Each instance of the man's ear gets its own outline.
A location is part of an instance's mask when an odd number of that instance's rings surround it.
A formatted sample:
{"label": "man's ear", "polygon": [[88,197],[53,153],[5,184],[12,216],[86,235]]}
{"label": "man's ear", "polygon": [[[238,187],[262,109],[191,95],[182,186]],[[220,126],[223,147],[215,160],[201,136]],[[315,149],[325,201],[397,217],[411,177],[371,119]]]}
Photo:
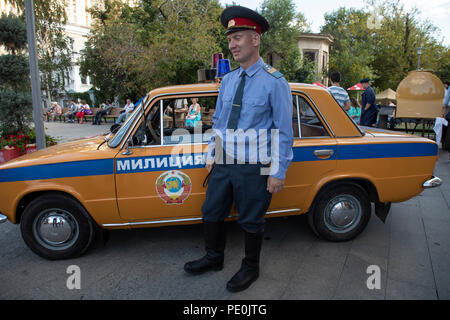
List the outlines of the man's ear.
{"label": "man's ear", "polygon": [[252,41],[255,46],[259,46],[261,41],[260,33],[259,35],[258,33],[253,31],[252,34]]}

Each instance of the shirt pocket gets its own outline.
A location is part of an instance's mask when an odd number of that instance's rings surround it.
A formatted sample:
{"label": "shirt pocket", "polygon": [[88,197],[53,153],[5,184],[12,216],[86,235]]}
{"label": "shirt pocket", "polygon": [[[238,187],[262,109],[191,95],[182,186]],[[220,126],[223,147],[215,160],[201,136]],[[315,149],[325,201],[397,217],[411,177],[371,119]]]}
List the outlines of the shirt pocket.
{"label": "shirt pocket", "polygon": [[249,97],[243,99],[243,108],[241,111],[241,118],[243,118],[246,124],[250,127],[256,126],[264,119],[270,116],[270,112],[268,103],[264,97]]}
{"label": "shirt pocket", "polygon": [[221,128],[226,127],[231,108],[232,104],[232,99],[234,98],[230,95],[225,94],[222,98],[222,105],[219,114],[215,115],[216,119],[215,127],[217,128]]}

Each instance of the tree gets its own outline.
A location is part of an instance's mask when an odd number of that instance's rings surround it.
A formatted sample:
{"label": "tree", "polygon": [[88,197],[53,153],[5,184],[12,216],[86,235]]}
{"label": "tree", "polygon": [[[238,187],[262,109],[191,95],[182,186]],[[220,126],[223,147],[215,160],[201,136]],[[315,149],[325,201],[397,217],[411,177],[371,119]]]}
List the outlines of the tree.
{"label": "tree", "polygon": [[330,52],[330,59],[329,68],[330,72],[339,71],[342,75],[341,86],[346,88],[351,86],[363,78],[368,77],[374,79],[376,75],[371,66],[371,64],[375,57],[373,51],[373,42],[372,33],[367,27],[368,14],[361,10],[341,8],[333,12],[325,14],[325,25],[321,28],[321,32],[331,34],[334,38],[334,42]]}
{"label": "tree", "polygon": [[24,132],[28,129],[32,119],[32,106],[30,90],[29,72],[28,59],[23,53],[26,43],[26,28],[24,23],[18,18],[12,15],[7,16],[3,14],[0,19],[0,44],[6,48],[8,54],[0,56],[0,114],[2,115],[0,119],[0,136],[4,135],[15,134],[20,131]]}
{"label": "tree", "polygon": [[211,54],[219,50],[217,38],[220,28],[219,19],[221,8],[217,0],[202,0],[193,2],[188,0],[162,0],[160,1],[142,1],[140,6],[130,7],[117,1],[105,1],[105,9],[94,9],[93,16],[97,19],[87,43],[86,50],[82,52],[80,73],[91,77],[94,86],[100,89],[124,97],[139,98],[153,88],[169,84],[192,83],[197,81],[197,68],[210,67]]}
{"label": "tree", "polygon": [[[306,20],[303,15],[296,13],[294,4],[292,0],[265,0],[261,5],[260,13],[267,19],[270,25],[269,31],[262,36],[261,53],[262,57],[274,57],[267,62],[274,64],[282,72],[287,80],[292,82],[296,77],[296,71],[302,66],[301,56],[298,47],[297,40],[302,28],[307,25]],[[279,65],[275,64],[276,57],[280,57]]]}
{"label": "tree", "polygon": [[407,12],[399,0],[373,0],[368,3],[374,8],[378,24],[370,20],[373,14],[360,10],[341,8],[325,15],[325,25],[321,28],[322,32],[332,34],[335,39],[330,55],[330,71],[339,70],[343,76],[342,87],[350,86],[364,77],[368,77],[374,80],[374,84],[380,91],[389,88],[396,89],[401,80],[407,76],[408,72],[417,68],[417,48],[422,47],[421,65],[422,69],[429,69],[437,71],[442,79],[447,79],[449,66],[449,49],[443,46],[436,40],[437,29],[430,21],[421,21],[419,9],[413,8]]}
{"label": "tree", "polygon": [[[46,94],[48,99],[57,98],[57,92],[64,89],[65,81],[69,76],[70,69],[73,65],[72,58],[72,40],[65,34],[64,27],[67,21],[67,17],[65,9],[66,5],[66,0],[34,0],[35,21],[37,48],[37,52],[39,61],[39,70],[41,74],[41,88]],[[25,23],[25,4],[23,0],[5,0],[9,3],[17,7],[22,14],[20,17]]]}
{"label": "tree", "polygon": [[372,5],[377,7],[382,19],[380,27],[374,31],[374,52],[375,58],[372,63],[372,67],[378,76],[375,85],[382,90],[389,88],[396,89],[400,81],[407,76],[408,72],[417,68],[417,63],[418,57],[417,48],[422,46],[423,52],[421,59],[421,68],[436,70],[440,67],[440,60],[449,49],[444,47],[435,39],[437,29],[432,23],[420,20],[420,12],[416,7],[407,12],[399,0],[395,1],[373,1]]}

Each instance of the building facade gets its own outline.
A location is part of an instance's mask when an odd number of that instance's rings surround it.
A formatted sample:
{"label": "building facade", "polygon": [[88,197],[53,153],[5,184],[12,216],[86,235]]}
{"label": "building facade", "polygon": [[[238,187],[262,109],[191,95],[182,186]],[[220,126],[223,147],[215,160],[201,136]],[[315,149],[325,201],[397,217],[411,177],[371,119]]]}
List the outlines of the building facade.
{"label": "building facade", "polygon": [[[93,22],[93,20],[88,10],[95,7],[103,8],[104,4],[104,0],[59,0],[64,1],[66,10],[67,22],[64,26],[64,29],[67,35],[72,41],[72,58],[73,66],[69,73],[69,77],[65,79],[65,91],[70,93],[77,92],[85,92],[91,89],[92,85],[91,85],[89,77],[82,77],[80,73],[79,60],[81,52],[84,48]],[[20,15],[22,13],[18,8],[10,3],[6,0],[0,0],[0,13]],[[131,6],[136,4],[138,0],[121,0]],[[67,97],[61,92],[60,103],[66,102]]]}
{"label": "building facade", "polygon": [[311,33],[301,33],[298,38],[298,46],[303,59],[314,63],[316,67],[316,71],[319,81],[324,85],[328,86],[328,81],[329,57],[330,47],[334,41],[334,37],[329,34]]}

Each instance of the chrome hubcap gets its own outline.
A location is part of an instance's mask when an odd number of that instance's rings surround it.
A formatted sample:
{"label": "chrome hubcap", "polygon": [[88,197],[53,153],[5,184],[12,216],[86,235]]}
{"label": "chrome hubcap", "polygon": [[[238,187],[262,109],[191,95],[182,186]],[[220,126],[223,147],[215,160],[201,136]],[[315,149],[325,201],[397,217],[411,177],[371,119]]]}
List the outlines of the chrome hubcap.
{"label": "chrome hubcap", "polygon": [[361,214],[362,210],[359,202],[354,196],[350,195],[339,195],[331,200],[326,207],[325,210],[324,220],[327,227],[332,231],[338,233],[343,233],[348,232],[355,228],[359,222],[361,218]]}
{"label": "chrome hubcap", "polygon": [[49,249],[54,250],[64,250],[71,246],[77,240],[79,232],[79,227],[77,222],[71,214],[64,210],[52,208],[43,211],[35,218],[33,226],[33,230],[35,237],[40,244]]}

